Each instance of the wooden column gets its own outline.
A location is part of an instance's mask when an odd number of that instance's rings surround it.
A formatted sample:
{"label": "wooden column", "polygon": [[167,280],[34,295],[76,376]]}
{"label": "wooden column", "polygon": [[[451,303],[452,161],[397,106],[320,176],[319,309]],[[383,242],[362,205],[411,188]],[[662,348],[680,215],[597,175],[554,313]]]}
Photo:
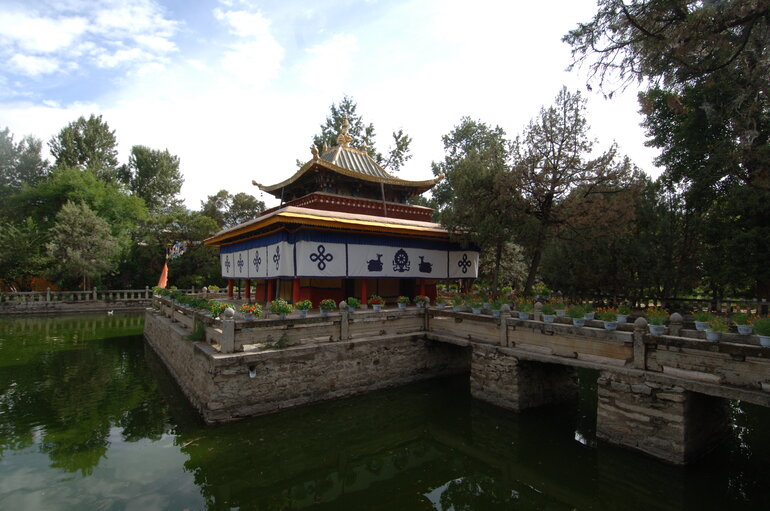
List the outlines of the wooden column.
{"label": "wooden column", "polygon": [[367,282],[366,278],[362,278],[361,281],[361,304],[366,306],[367,302]]}
{"label": "wooden column", "polygon": [[267,283],[267,295],[266,304],[270,304],[268,303],[273,300],[275,295],[274,292],[275,288],[274,287],[275,282],[273,279],[269,279]]}
{"label": "wooden column", "polygon": [[293,283],[292,301],[295,305],[299,302],[300,298],[300,279],[297,277],[295,277]]}
{"label": "wooden column", "polygon": [[247,302],[251,302],[251,297],[250,280],[246,278],[245,283],[245,298]]}
{"label": "wooden column", "polygon": [[232,279],[228,279],[228,296],[231,300],[233,297],[234,283]]}

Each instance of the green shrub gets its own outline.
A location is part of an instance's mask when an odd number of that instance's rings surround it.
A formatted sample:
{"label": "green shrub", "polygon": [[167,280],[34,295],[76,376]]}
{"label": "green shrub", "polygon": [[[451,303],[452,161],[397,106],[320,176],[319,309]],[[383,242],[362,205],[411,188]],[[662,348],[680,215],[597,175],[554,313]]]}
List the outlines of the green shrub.
{"label": "green shrub", "polygon": [[280,298],[271,302],[269,309],[271,313],[280,315],[281,314],[290,314],[293,310],[293,306],[284,299]]}
{"label": "green shrub", "polygon": [[323,299],[320,303],[320,309],[329,311],[332,310],[336,309],[337,305],[337,304],[334,299],[330,299],[326,298],[328,299]]}
{"label": "green shrub", "polygon": [[578,319],[584,318],[585,314],[585,309],[580,305],[575,305],[568,308],[566,312],[567,316],[571,318]]}
{"label": "green shrub", "polygon": [[770,336],[770,317],[765,317],[756,319],[753,323],[754,332],[758,335],[763,336]]}
{"label": "green shrub", "polygon": [[347,304],[349,308],[354,309],[360,307],[360,300],[354,297],[348,297],[346,301]]}
{"label": "green shrub", "polygon": [[313,305],[312,301],[310,300],[304,300],[297,302],[296,307],[299,310],[304,310],[306,311],[312,309]]}

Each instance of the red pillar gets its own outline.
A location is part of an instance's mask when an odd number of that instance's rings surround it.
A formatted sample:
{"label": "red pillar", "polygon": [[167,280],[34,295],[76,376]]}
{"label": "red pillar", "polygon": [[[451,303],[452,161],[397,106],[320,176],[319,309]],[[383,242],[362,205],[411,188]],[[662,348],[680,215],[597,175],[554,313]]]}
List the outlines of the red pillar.
{"label": "red pillar", "polygon": [[247,302],[251,302],[251,297],[250,280],[246,278],[245,283],[245,298]]}
{"label": "red pillar", "polygon": [[271,279],[267,281],[267,293],[266,304],[267,304],[274,299],[273,297],[275,296],[274,291],[274,280]]}
{"label": "red pillar", "polygon": [[292,300],[295,305],[297,304],[300,299],[300,279],[297,277],[294,278],[293,285]]}
{"label": "red pillar", "polygon": [[232,279],[228,279],[228,296],[231,300],[233,298],[234,294],[234,283]]}
{"label": "red pillar", "polygon": [[367,282],[366,278],[362,278],[361,281],[361,304],[366,306],[367,302]]}
{"label": "red pillar", "polygon": [[425,283],[424,279],[419,279],[419,294],[422,295],[426,295],[425,287]]}

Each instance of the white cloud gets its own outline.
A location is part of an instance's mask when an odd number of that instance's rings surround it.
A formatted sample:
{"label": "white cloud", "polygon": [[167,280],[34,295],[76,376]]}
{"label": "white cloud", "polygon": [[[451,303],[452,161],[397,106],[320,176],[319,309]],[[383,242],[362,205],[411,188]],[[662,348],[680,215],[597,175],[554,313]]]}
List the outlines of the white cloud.
{"label": "white cloud", "polygon": [[327,41],[305,50],[307,56],[298,64],[300,76],[306,85],[317,90],[331,92],[338,90],[346,84],[354,65],[353,60],[359,50],[357,37],[350,34],[337,34]]}
{"label": "white cloud", "polygon": [[218,8],[214,10],[215,18],[228,26],[230,33],[238,38],[228,46],[221,59],[221,67],[235,78],[255,87],[263,87],[271,84],[279,74],[284,54],[284,49],[272,35],[269,20],[259,12],[251,12],[242,10],[232,11],[224,11]]}
{"label": "white cloud", "polygon": [[74,41],[84,34],[87,28],[87,20],[82,17],[67,17],[59,18],[37,17],[30,13],[9,11],[0,8],[0,39],[13,44],[28,52],[41,53],[50,53],[65,49],[72,45]]}
{"label": "white cloud", "polygon": [[19,73],[27,76],[36,77],[40,75],[52,73],[60,68],[60,64],[56,59],[45,57],[40,57],[27,55],[15,54],[9,61],[10,66]]}

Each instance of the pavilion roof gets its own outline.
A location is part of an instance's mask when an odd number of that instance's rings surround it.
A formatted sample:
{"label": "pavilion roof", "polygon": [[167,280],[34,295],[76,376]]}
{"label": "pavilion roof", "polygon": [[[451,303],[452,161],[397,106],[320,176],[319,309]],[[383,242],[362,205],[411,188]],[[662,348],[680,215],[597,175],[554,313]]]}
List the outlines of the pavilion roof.
{"label": "pavilion roof", "polygon": [[282,189],[298,181],[302,176],[315,167],[320,167],[345,176],[369,182],[412,188],[417,192],[421,193],[431,188],[445,176],[441,175],[436,178],[426,180],[416,181],[401,179],[389,173],[373,160],[366,151],[350,147],[351,137],[348,133],[348,121],[345,117],[341,133],[337,136],[338,144],[320,154],[315,146],[311,148],[313,158],[307,162],[293,175],[284,181],[271,185],[265,185],[252,181],[261,190],[279,196]]}

